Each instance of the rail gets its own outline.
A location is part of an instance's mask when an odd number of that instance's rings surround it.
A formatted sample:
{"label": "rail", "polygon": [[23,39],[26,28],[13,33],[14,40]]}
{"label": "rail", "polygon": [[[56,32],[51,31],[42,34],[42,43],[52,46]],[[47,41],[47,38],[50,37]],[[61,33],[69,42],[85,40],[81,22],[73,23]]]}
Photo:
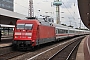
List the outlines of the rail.
{"label": "rail", "polygon": [[[69,60],[69,59],[77,46],[78,46],[81,41],[82,40],[77,41],[77,40],[67,45],[60,50],[47,60],[56,60],[54,59],[59,60]],[[59,55],[60,58],[59,59],[57,58]],[[65,56],[62,55],[63,53],[64,55]],[[68,52],[69,52],[69,53],[68,54]]]}

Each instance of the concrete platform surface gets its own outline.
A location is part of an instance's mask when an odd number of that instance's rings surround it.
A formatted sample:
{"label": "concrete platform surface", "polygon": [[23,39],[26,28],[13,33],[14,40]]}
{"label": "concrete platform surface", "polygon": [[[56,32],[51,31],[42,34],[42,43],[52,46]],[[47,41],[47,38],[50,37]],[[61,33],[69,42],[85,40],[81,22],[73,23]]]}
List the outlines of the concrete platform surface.
{"label": "concrete platform surface", "polygon": [[2,47],[11,46],[13,38],[12,36],[2,36],[0,44],[1,49]]}
{"label": "concrete platform surface", "polygon": [[76,58],[76,60],[84,60],[84,41],[86,40],[86,36],[81,42],[79,46]]}

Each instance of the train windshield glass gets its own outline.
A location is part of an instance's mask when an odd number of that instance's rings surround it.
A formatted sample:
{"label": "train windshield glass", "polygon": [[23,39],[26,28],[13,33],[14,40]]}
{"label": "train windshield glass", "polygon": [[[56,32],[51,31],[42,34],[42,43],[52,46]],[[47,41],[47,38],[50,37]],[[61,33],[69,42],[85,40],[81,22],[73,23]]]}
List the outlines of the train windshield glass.
{"label": "train windshield glass", "polygon": [[25,24],[25,29],[27,29],[31,30],[33,25],[34,24]]}
{"label": "train windshield glass", "polygon": [[33,25],[34,24],[17,24],[17,29],[27,29],[31,30]]}
{"label": "train windshield glass", "polygon": [[17,29],[24,29],[24,25],[26,24],[17,24]]}

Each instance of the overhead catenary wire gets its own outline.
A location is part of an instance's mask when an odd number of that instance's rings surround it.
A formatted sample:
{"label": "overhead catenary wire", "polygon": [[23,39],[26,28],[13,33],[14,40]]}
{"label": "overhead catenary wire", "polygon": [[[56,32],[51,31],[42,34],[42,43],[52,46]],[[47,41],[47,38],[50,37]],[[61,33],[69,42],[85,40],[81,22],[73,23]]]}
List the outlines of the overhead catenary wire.
{"label": "overhead catenary wire", "polygon": [[64,3],[62,1],[63,4],[66,8],[69,13],[73,18],[75,21],[75,18],[71,13]]}
{"label": "overhead catenary wire", "polygon": [[[73,3],[73,5],[75,8],[77,3],[75,2],[77,1],[73,2],[68,2],[68,0],[65,1],[67,2],[63,2],[64,6],[63,4],[64,7],[65,5],[65,7],[68,11],[71,16],[69,17],[72,17],[75,22],[76,20],[76,16],[75,18],[76,14],[76,10],[73,10],[72,7],[69,11],[68,7],[69,5],[70,8],[71,5],[70,4]],[[66,5],[64,4],[65,3],[67,3],[68,5],[68,6]],[[73,12],[75,13],[71,13],[71,11]],[[76,22],[75,24],[77,25]]]}

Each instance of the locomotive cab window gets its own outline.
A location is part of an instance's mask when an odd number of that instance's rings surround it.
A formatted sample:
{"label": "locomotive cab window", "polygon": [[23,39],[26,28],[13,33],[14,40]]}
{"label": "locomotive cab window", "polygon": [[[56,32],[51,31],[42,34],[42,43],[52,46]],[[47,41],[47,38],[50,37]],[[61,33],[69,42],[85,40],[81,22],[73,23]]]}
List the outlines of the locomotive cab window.
{"label": "locomotive cab window", "polygon": [[27,29],[31,30],[33,25],[34,24],[17,24],[17,29]]}
{"label": "locomotive cab window", "polygon": [[26,24],[17,24],[17,29],[24,29],[24,25]]}
{"label": "locomotive cab window", "polygon": [[25,29],[30,29],[31,31],[33,24],[25,24]]}

